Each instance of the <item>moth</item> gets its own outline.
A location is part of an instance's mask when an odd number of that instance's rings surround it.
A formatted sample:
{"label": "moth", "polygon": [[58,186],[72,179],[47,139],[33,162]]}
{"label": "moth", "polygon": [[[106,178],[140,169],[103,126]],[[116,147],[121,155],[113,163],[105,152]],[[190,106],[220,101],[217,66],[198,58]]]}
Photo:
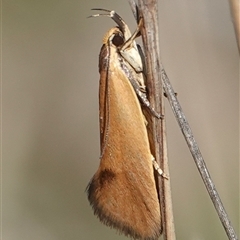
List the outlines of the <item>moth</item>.
{"label": "moth", "polygon": [[158,118],[163,117],[151,107],[147,97],[141,57],[137,46],[135,40],[139,33],[140,23],[133,35],[124,21],[116,12],[103,9],[92,9],[104,11],[107,13],[92,15],[92,17],[103,16],[107,16],[112,18],[116,22],[118,26],[111,28],[105,35],[103,39],[103,44],[99,56],[99,71],[100,75],[99,94],[100,148],[101,146],[100,164],[96,172],[92,178],[87,188],[88,199],[94,211],[94,214],[105,224],[134,239],[149,240],[155,240],[161,235],[162,228],[160,208],[156,184],[154,177],[154,167],[161,174],[163,173],[155,161],[151,153],[146,125],[146,120],[142,112],[141,105],[146,106],[153,115]]}

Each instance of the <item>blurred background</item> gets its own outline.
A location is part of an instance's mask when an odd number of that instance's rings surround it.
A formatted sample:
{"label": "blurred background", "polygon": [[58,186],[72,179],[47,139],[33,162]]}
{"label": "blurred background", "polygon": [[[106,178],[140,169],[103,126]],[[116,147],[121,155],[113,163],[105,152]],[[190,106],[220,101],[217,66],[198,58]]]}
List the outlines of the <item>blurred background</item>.
{"label": "blurred background", "polygon": [[[127,1],[94,0],[90,1],[81,1],[46,0],[38,1],[9,0],[2,2],[2,230],[2,240],[96,240],[121,240],[129,238],[117,235],[116,231],[105,226],[95,217],[87,199],[85,188],[98,167],[99,160],[98,95],[98,56],[105,32],[115,24],[110,18],[86,18],[93,13],[90,9],[99,7],[117,11],[134,32],[136,24]],[[228,214],[237,233],[239,232],[239,66],[238,51],[229,9],[228,1],[218,0],[206,1],[166,1],[160,0],[159,6],[160,45],[162,61],[198,143],[217,189]],[[167,101],[165,102],[170,168],[174,214],[177,239],[192,240],[223,240],[227,238],[208,195]]]}

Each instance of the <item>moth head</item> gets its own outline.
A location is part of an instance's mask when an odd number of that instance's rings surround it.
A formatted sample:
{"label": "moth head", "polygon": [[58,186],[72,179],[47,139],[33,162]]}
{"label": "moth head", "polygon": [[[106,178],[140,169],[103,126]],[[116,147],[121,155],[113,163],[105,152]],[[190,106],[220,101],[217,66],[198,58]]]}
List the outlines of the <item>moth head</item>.
{"label": "moth head", "polygon": [[112,11],[104,9],[91,9],[94,10],[103,11],[107,13],[96,14],[89,17],[93,17],[106,16],[112,18],[117,24],[118,26],[113,28],[108,31],[103,40],[103,44],[110,45],[117,47],[118,50],[120,54],[133,68],[137,73],[139,73],[143,71],[143,60],[141,56],[140,55],[137,45],[135,41],[135,38],[139,36],[139,29],[132,35],[127,25],[124,21],[116,12],[112,10]]}
{"label": "moth head", "polygon": [[103,44],[106,44],[113,45],[118,48],[119,48],[124,44],[125,40],[124,36],[120,29],[117,27],[113,27],[115,28],[111,28],[105,35],[103,39]]}

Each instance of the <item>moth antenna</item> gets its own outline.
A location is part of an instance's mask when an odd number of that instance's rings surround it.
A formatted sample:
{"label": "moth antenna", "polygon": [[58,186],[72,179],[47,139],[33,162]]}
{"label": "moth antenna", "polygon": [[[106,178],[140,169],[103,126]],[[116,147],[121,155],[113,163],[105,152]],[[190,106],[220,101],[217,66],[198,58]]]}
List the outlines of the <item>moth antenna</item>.
{"label": "moth antenna", "polygon": [[122,32],[125,33],[128,28],[126,24],[122,18],[113,10],[110,10],[98,8],[94,8],[90,10],[93,10],[108,12],[108,14],[104,14],[102,13],[89,16],[89,18],[91,17],[95,17],[104,16],[111,17],[117,24]]}

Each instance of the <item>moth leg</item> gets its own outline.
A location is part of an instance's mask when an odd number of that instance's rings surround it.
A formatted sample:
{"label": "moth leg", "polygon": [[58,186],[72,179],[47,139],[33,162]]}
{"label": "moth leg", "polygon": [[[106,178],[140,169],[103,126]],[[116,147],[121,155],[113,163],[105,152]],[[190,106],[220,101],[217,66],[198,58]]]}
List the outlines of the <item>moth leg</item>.
{"label": "moth leg", "polygon": [[122,68],[123,70],[126,74],[127,75],[130,82],[134,90],[137,95],[143,106],[147,107],[152,115],[159,119],[163,119],[164,116],[160,114],[151,106],[149,101],[147,98],[145,87],[144,89],[139,83],[139,79],[143,78],[142,77],[142,73],[138,74],[137,75],[134,71],[134,75],[130,70],[129,72],[125,64],[122,64]]}
{"label": "moth leg", "polygon": [[[130,79],[129,79],[135,91],[143,105],[147,107],[153,116],[154,116],[159,119],[163,119],[163,115],[159,114],[150,104],[150,103],[147,98],[144,78],[145,78],[144,72],[146,71],[146,68],[144,60],[144,55],[142,50],[140,46],[139,46],[134,42],[135,38],[139,36],[140,34],[140,28],[141,28],[143,24],[143,20],[144,19],[140,18],[138,25],[135,31],[132,35],[123,45],[120,49],[121,54],[134,69],[139,74],[137,78],[135,80],[140,84],[135,84],[135,82]],[[137,55],[133,54],[135,52],[131,52],[131,55],[129,49],[135,49],[137,50]],[[131,60],[130,56],[134,56],[136,58],[132,59]],[[132,48],[131,47],[132,44],[137,46],[135,46]]]}
{"label": "moth leg", "polygon": [[140,29],[143,24],[143,20],[141,17],[140,19],[136,29],[129,39],[127,40],[121,48],[120,50],[123,51],[128,48],[128,47],[132,45],[133,41],[139,36],[140,36]]}
{"label": "moth leg", "polygon": [[159,119],[163,119],[164,117],[164,115],[162,115],[155,110],[150,104],[149,100],[147,98],[146,94],[143,92],[142,92],[140,88],[136,88],[133,86],[135,90],[136,93],[140,99],[142,103],[142,104],[148,108],[152,115]]}
{"label": "moth leg", "polygon": [[167,177],[165,173],[164,175],[164,173],[158,164],[155,160],[153,156],[152,158],[152,162],[155,169],[158,173],[159,175],[167,179],[169,178]]}

